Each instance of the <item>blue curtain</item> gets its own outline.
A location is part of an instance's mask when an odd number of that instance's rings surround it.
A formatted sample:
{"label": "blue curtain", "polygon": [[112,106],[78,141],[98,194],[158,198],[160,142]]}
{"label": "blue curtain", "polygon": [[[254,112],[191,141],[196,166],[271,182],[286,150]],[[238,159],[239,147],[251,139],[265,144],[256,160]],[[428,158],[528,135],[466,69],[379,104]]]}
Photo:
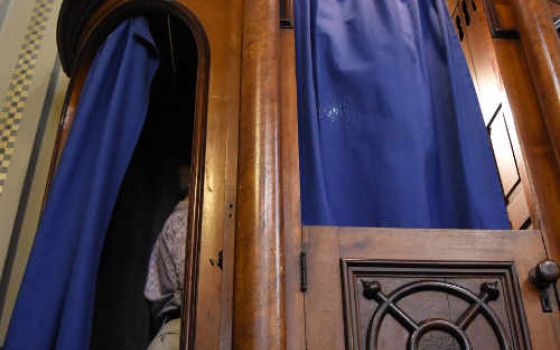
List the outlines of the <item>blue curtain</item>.
{"label": "blue curtain", "polygon": [[483,120],[461,47],[447,11],[445,0],[295,0],[302,212],[303,224],[314,225],[504,229],[509,227],[502,193]]}
{"label": "blue curtain", "polygon": [[73,350],[88,349],[94,303],[94,295],[97,271],[106,231],[122,180],[134,150],[146,117],[151,82],[158,65],[157,51],[145,19],[135,18],[123,23],[111,33],[93,61],[82,92],[74,123],[53,182],[25,274],[7,336],[6,350],[44,350],[48,349]]}

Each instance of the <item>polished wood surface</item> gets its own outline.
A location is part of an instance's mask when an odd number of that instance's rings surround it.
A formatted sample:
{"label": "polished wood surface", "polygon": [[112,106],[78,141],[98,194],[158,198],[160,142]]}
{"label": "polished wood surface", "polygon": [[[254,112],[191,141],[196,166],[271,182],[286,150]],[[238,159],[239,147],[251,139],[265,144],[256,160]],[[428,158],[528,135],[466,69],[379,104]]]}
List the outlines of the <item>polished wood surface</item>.
{"label": "polished wood surface", "polygon": [[549,136],[552,142],[559,165],[560,163],[560,42],[551,20],[550,13],[545,0],[511,0],[514,7],[521,40],[529,68],[545,120]]}
{"label": "polished wood surface", "polygon": [[[514,228],[518,228],[527,210],[531,213],[531,228],[541,228],[548,252],[556,259],[560,259],[560,218],[556,213],[560,212],[560,166],[554,154],[554,150],[546,120],[546,114],[539,104],[540,93],[531,66],[531,57],[524,53],[523,33],[519,24],[523,19],[515,16],[515,9],[511,0],[486,0],[485,10],[494,9],[499,27],[508,31],[519,31],[521,37],[494,37],[492,44],[487,49],[486,55],[495,56],[497,60],[497,71],[503,87],[502,108],[515,159],[521,182],[521,191],[516,187],[508,198],[508,211]],[[507,169],[502,169],[501,176],[507,176]],[[496,25],[491,21],[487,21],[489,26]],[[524,2],[521,6],[525,7],[530,4]],[[510,169],[509,174],[514,173]]]}
{"label": "polished wood surface", "polygon": [[[208,117],[206,140],[206,154],[204,164],[204,188],[203,211],[198,269],[196,319],[196,329],[194,349],[231,349],[232,290],[233,278],[233,243],[235,232],[237,202],[237,169],[241,68],[242,8],[243,2],[238,0],[225,2],[218,0],[206,1],[190,0],[182,2],[182,5],[196,15],[207,35],[210,48],[209,84],[207,113]],[[220,251],[223,251],[223,270],[214,262],[219,261]]]}
{"label": "polished wood surface", "polygon": [[560,174],[552,146],[547,134],[547,129],[539,107],[537,96],[533,88],[526,61],[519,41],[509,40],[498,40],[496,44],[496,50],[502,73],[505,88],[512,113],[524,160],[524,170],[527,174],[525,183],[531,190],[531,194],[534,198],[534,222],[542,231],[545,242],[550,255],[556,259],[560,258],[560,203]]}
{"label": "polished wood surface", "polygon": [[548,6],[550,13],[550,14],[553,18],[557,16],[560,16],[560,2],[553,0],[547,0]]}
{"label": "polished wood surface", "polygon": [[192,20],[186,23],[194,34],[198,52],[198,60],[194,118],[194,134],[192,140],[191,171],[191,183],[192,189],[189,194],[186,243],[184,287],[183,302],[183,307],[181,347],[188,349],[194,348],[196,324],[199,271],[199,260],[201,240],[204,194],[206,139],[207,123],[209,58],[210,52],[207,38],[199,22]]}
{"label": "polished wood surface", "polygon": [[[347,336],[344,331],[346,325],[350,320],[344,318],[343,294],[340,259],[354,259],[380,261],[413,262],[428,261],[443,266],[452,265],[456,262],[475,263],[493,263],[514,262],[523,302],[533,350],[546,350],[560,348],[560,334],[556,331],[560,325],[560,315],[557,304],[553,313],[543,313],[541,307],[539,293],[530,283],[528,276],[531,269],[546,257],[539,231],[481,231],[459,230],[419,230],[368,228],[310,227],[304,227],[308,259],[309,290],[306,294],[306,319],[308,330],[308,349],[344,349]],[[429,273],[420,271],[400,274],[394,269],[383,273],[386,278],[424,278],[433,279]],[[481,334],[469,332],[470,337],[486,337],[489,333]],[[419,312],[438,312],[436,305]]]}
{"label": "polished wood surface", "polygon": [[506,38],[513,39],[518,38],[518,33],[516,29],[515,18],[513,15],[513,11],[510,0],[483,0],[485,10],[489,18],[489,25],[494,38]]}
{"label": "polished wood surface", "polygon": [[470,24],[464,24],[465,38],[471,58],[473,62],[473,69],[472,73],[476,78],[478,98],[486,125],[488,125],[496,113],[501,103],[502,95],[502,87],[496,60],[495,55],[492,50],[492,38],[488,24],[484,6],[479,6],[473,7],[472,2],[466,1],[467,6],[462,6],[463,0],[459,1],[460,14],[464,22],[466,16],[470,17]]}
{"label": "polished wood surface", "polygon": [[286,333],[287,349],[305,349],[304,296],[300,289],[300,258],[302,234],[301,229],[300,195],[299,158],[297,112],[297,93],[295,55],[295,44],[294,29],[281,29],[281,109],[281,123],[280,127],[281,137],[281,167],[282,197],[281,197],[285,243],[286,267]]}
{"label": "polished wood surface", "polygon": [[239,144],[239,163],[237,221],[235,241],[235,260],[233,322],[233,350],[286,349],[285,290],[285,263],[281,205],[280,176],[280,120],[279,116],[280,80],[279,60],[280,52],[279,13],[278,0],[246,0],[244,4],[243,31],[241,103]]}

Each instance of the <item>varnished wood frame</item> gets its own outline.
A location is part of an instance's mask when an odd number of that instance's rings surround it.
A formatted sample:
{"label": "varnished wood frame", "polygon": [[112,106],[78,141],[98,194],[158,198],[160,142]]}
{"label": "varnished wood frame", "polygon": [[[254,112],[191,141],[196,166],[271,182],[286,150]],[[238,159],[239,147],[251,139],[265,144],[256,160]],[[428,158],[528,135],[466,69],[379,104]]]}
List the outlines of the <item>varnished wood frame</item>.
{"label": "varnished wood frame", "polygon": [[49,180],[45,194],[46,195],[73,122],[81,91],[93,58],[99,47],[115,27],[124,20],[133,16],[152,11],[166,12],[180,19],[190,30],[194,38],[197,49],[197,74],[192,151],[191,160],[191,187],[187,228],[186,259],[182,325],[181,348],[186,349],[194,348],[195,337],[198,276],[204,185],[204,166],[206,138],[207,118],[208,85],[209,81],[210,53],[208,39],[201,23],[191,11],[180,3],[157,0],[130,0],[122,2],[110,1],[101,6],[88,22],[80,40],[78,51],[65,101],[64,108],[49,172]]}
{"label": "varnished wood frame", "polygon": [[489,21],[489,25],[491,32],[493,38],[508,39],[519,38],[519,34],[516,30],[509,28],[504,28],[500,21],[499,17],[496,11],[496,6],[494,0],[483,0],[484,9],[486,12]]}
{"label": "varnished wood frame", "polygon": [[[557,213],[560,209],[560,198],[558,190],[560,186],[560,44],[548,13],[545,0],[512,0],[511,5],[520,37],[520,47],[524,54],[522,59],[513,47],[507,48],[506,42],[496,42],[499,51],[509,55],[506,62],[503,58],[500,63],[505,82],[511,81],[508,91],[514,99],[525,98],[526,102],[510,101],[511,106],[515,105],[526,112],[532,109],[541,113],[537,116],[522,115],[516,116],[516,124],[527,169],[529,181],[533,191],[537,217],[536,226],[542,230],[543,239],[550,258],[560,260],[560,217]],[[527,88],[521,89],[514,84],[523,84]]]}
{"label": "varnished wood frame", "polygon": [[557,162],[560,166],[560,42],[552,22],[547,4],[542,0],[512,0],[513,7],[519,27],[521,41],[531,74],[545,122],[556,158]]}

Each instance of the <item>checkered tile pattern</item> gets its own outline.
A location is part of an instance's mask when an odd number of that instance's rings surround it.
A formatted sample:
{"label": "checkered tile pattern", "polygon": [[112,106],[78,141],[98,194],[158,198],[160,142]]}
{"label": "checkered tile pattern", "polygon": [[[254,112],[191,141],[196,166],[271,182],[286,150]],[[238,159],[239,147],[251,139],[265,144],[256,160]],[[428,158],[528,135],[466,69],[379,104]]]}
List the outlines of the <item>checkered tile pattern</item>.
{"label": "checkered tile pattern", "polygon": [[7,93],[0,109],[0,195],[2,194],[10,163],[14,151],[17,134],[25,109],[28,95],[39,52],[46,29],[46,25],[52,12],[54,0],[36,0],[30,21],[28,25],[20,51],[16,65],[13,70]]}

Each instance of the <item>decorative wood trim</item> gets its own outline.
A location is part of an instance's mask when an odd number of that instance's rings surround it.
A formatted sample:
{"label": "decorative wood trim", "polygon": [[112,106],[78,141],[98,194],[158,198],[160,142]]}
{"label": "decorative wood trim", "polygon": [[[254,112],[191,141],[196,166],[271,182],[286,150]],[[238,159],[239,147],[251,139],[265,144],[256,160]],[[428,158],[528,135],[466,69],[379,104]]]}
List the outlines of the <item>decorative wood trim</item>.
{"label": "decorative wood trim", "polygon": [[541,0],[512,0],[513,5],[520,29],[522,45],[528,62],[541,107],[544,113],[550,137],[559,163],[560,161],[560,44],[545,3]]}
{"label": "decorative wood trim", "polygon": [[282,222],[285,240],[286,258],[286,319],[287,349],[305,349],[305,328],[304,297],[300,289],[300,255],[302,248],[302,234],[300,188],[299,155],[297,106],[296,58],[295,53],[295,32],[290,29],[280,29],[281,39],[281,91],[280,100],[281,124],[280,128],[281,136],[281,154]]}
{"label": "decorative wood trim", "polygon": [[[210,50],[205,31],[201,23],[191,11],[178,2],[167,2],[155,0],[109,0],[96,10],[90,18],[84,18],[85,23],[80,40],[76,44],[77,52],[66,52],[72,60],[67,67],[72,70],[72,76],[66,98],[62,119],[57,138],[49,175],[48,188],[50,184],[73,122],[80,95],[92,60],[98,48],[115,27],[123,20],[132,16],[156,10],[168,12],[180,19],[191,31],[196,43],[198,59],[192,156],[192,192],[190,197],[187,227],[186,257],[181,346],[182,349],[193,349],[195,344],[199,257],[203,208],[205,143],[207,123],[207,108],[210,59]],[[58,24],[64,23],[65,19],[61,17]],[[63,29],[59,25],[59,32]],[[71,15],[70,11],[64,14]]]}
{"label": "decorative wood trim", "polygon": [[[533,83],[551,145],[551,151],[555,156],[555,169],[560,169],[560,43],[551,20],[546,3],[542,0],[513,0],[512,3],[519,28],[521,42]],[[543,233],[548,251],[552,258],[560,259],[560,231],[555,223],[554,206],[551,213],[552,217],[545,216],[541,217]],[[536,205],[544,206],[544,202]],[[550,211],[542,209],[543,213]]]}
{"label": "decorative wood trim", "polygon": [[279,113],[280,81],[279,4],[277,0],[244,0],[242,59],[241,104],[239,146],[237,214],[236,219],[233,323],[233,350],[286,349],[285,282],[285,262],[283,228],[281,223],[280,188],[280,128]]}
{"label": "decorative wood trim", "polygon": [[490,30],[492,37],[498,39],[515,39],[519,38],[519,34],[516,30],[512,29],[503,28],[498,17],[495,6],[495,0],[483,0],[485,10],[488,18]]}

